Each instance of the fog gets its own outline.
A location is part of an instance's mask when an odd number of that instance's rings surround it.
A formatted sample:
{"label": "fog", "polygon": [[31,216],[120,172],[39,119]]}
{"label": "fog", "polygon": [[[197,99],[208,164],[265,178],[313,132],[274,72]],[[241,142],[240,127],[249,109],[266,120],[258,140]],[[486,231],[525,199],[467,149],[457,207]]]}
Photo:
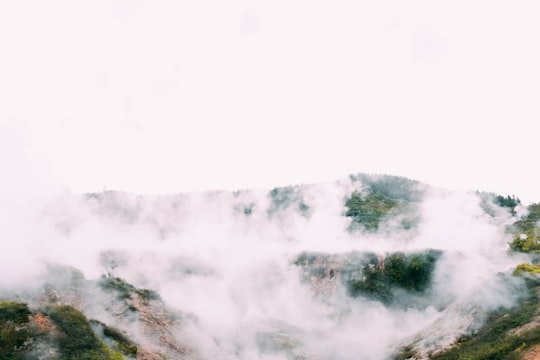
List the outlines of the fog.
{"label": "fog", "polygon": [[[527,256],[510,254],[505,226],[515,221],[509,212],[492,204],[497,214],[490,215],[482,208],[479,194],[448,191],[417,183],[414,190],[422,196],[407,210],[419,219],[412,229],[405,230],[392,220],[385,222],[377,231],[351,230],[351,218],[345,216],[345,201],[354,192],[365,192],[362,181],[352,177],[338,182],[268,190],[246,190],[235,192],[204,192],[152,197],[118,192],[103,192],[83,195],[59,194],[53,197],[34,196],[23,201],[27,206],[11,208],[0,207],[3,250],[0,254],[0,285],[5,292],[38,287],[48,265],[57,264],[79,268],[87,279],[98,279],[103,275],[119,277],[136,286],[157,291],[169,307],[187,316],[178,335],[192,347],[201,359],[286,359],[303,356],[310,359],[384,359],[402,346],[412,342],[429,350],[448,345],[455,339],[479,326],[486,311],[514,305],[522,288],[519,280],[506,277]],[[295,262],[302,253],[330,254],[337,264],[352,254],[374,253],[383,256],[400,251],[407,253],[429,249],[441,250],[429,291],[410,297],[405,293],[390,305],[362,296],[352,298],[343,282],[324,283],[308,277]],[[87,315],[104,321],[116,321],[95,305]]]}

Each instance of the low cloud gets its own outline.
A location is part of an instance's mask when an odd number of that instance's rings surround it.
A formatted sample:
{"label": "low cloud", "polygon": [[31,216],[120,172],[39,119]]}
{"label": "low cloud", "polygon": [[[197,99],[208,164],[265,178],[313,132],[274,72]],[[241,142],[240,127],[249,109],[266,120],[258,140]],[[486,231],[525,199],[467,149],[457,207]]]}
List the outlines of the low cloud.
{"label": "low cloud", "polygon": [[[1,288],[7,291],[22,283],[31,285],[49,264],[67,265],[82,270],[88,279],[97,279],[103,275],[118,276],[137,286],[156,290],[170,307],[189,315],[183,326],[183,335],[203,358],[258,359],[286,359],[300,355],[315,359],[380,359],[389,356],[397,348],[435,324],[452,322],[441,336],[447,340],[460,335],[477,324],[466,313],[466,309],[473,308],[480,313],[502,306],[511,306],[519,293],[520,282],[500,275],[509,273],[524,257],[509,255],[505,227],[513,218],[505,211],[495,218],[484,211],[476,194],[443,191],[423,186],[420,197],[408,211],[415,211],[418,221],[414,228],[408,230],[389,220],[376,231],[350,230],[351,218],[345,216],[345,201],[355,191],[361,193],[368,190],[353,178],[341,182],[285,188],[272,191],[209,192],[152,197],[116,192],[107,192],[84,195],[66,194],[35,203],[24,211],[11,212],[3,206],[0,210],[4,214]],[[392,306],[365,297],[351,298],[343,282],[330,283],[330,290],[314,291],[314,279],[309,280],[294,263],[300,253],[328,254],[340,259],[348,254],[374,253],[383,257],[399,251],[410,253],[427,249],[441,250],[430,289],[425,296]],[[100,318],[99,309],[94,309],[94,316]]]}

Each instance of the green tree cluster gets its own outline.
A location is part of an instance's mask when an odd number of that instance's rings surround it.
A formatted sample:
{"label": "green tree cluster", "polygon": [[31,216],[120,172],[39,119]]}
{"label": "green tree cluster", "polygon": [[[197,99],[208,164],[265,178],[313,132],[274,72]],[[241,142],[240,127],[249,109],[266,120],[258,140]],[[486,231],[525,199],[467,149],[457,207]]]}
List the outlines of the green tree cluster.
{"label": "green tree cluster", "polygon": [[361,272],[362,276],[354,278],[348,281],[348,286],[349,294],[354,297],[360,296],[364,296],[387,303],[394,301],[394,289],[398,288],[413,292],[424,292],[431,284],[432,275],[435,268],[436,262],[440,255],[438,251],[430,250],[422,253],[407,254],[399,252],[387,256],[383,263],[376,263],[372,262],[364,265]]}
{"label": "green tree cluster", "polygon": [[511,209],[512,213],[516,214],[515,213],[514,211],[515,207],[521,203],[521,200],[514,195],[510,196],[511,195],[504,196],[500,195],[496,195],[493,200],[495,204],[499,205],[499,206]]}

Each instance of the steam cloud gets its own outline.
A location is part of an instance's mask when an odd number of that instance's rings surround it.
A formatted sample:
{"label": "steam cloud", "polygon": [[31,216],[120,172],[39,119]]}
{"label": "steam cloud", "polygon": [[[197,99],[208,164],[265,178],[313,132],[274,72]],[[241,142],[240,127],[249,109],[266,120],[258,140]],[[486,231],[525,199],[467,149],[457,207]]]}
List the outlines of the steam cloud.
{"label": "steam cloud", "polygon": [[[84,195],[59,195],[53,198],[25,200],[24,205],[14,208],[9,200],[0,208],[3,250],[0,254],[0,285],[3,292],[35,287],[47,264],[62,264],[81,269],[87,278],[94,279],[106,274],[121,277],[134,285],[157,290],[168,305],[191,316],[185,323],[182,334],[203,359],[287,359],[296,356],[318,359],[384,359],[400,346],[415,341],[419,347],[444,346],[460,335],[475,328],[480,317],[470,314],[513,304],[519,294],[519,281],[502,281],[499,274],[510,270],[524,260],[522,255],[509,255],[504,227],[514,220],[509,213],[497,207],[495,217],[482,210],[479,197],[474,194],[453,192],[417,185],[423,195],[415,210],[419,220],[415,229],[405,231],[390,221],[375,232],[349,231],[351,220],[345,216],[345,199],[355,191],[362,191],[362,184],[352,178],[341,182],[286,188],[272,194],[267,191],[214,192],[148,197],[112,192]],[[340,283],[329,295],[317,293],[293,261],[303,252],[343,255],[354,253],[374,252],[383,256],[397,251],[412,252],[426,249],[442,250],[443,254],[437,263],[431,291],[411,306],[386,306],[380,302],[360,297],[352,299]],[[106,317],[95,308],[94,318]]]}

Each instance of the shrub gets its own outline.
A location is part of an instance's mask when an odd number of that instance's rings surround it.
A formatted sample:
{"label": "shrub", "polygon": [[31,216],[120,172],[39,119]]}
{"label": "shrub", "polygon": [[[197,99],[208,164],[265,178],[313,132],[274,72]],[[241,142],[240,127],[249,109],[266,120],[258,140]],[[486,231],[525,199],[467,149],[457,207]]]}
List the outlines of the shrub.
{"label": "shrub", "polygon": [[60,360],[111,360],[122,359],[121,355],[108,348],[105,344],[96,337],[88,321],[84,315],[73,307],[65,305],[60,305],[56,306],[48,306],[43,311],[50,317],[61,332],[58,338],[58,343],[60,351]]}
{"label": "shrub", "polygon": [[18,303],[10,301],[0,302],[0,324],[10,321],[17,324],[27,323],[29,321],[28,317],[31,313],[28,308],[27,304],[22,303]]}
{"label": "shrub", "polygon": [[30,312],[26,304],[8,301],[6,302],[0,302],[0,359],[25,359],[25,352],[28,347],[31,338],[34,334],[27,324],[29,321]]}
{"label": "shrub", "polygon": [[137,294],[142,298],[146,300],[157,300],[161,298],[158,293],[152,290],[146,289],[139,289],[120,278],[116,277],[107,277],[103,276],[99,283],[102,288],[106,290],[113,290],[117,292],[119,299],[127,299],[131,298],[132,294]]}
{"label": "shrub", "polygon": [[121,331],[113,327],[108,326],[100,321],[94,320],[89,320],[90,324],[95,328],[100,329],[97,333],[102,333],[106,339],[110,340],[109,344],[112,343],[114,349],[119,351],[123,354],[129,356],[135,356],[138,350],[136,345]]}
{"label": "shrub", "polygon": [[535,274],[540,273],[540,265],[535,265],[526,263],[522,263],[517,266],[513,273],[515,275],[520,275],[526,273],[531,274]]}

